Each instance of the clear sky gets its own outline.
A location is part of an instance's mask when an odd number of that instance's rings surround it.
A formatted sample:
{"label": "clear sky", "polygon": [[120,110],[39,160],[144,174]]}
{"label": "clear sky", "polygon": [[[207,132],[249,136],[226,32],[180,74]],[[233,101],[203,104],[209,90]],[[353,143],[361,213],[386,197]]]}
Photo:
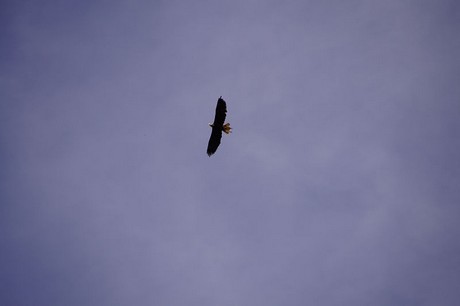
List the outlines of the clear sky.
{"label": "clear sky", "polygon": [[[0,305],[160,305],[224,305],[278,306],[286,305],[459,305],[460,289],[460,2],[443,0],[262,1],[256,0],[198,1],[7,1],[0,2]],[[218,96],[225,98],[233,134],[224,136],[217,153],[209,158],[205,153]]]}

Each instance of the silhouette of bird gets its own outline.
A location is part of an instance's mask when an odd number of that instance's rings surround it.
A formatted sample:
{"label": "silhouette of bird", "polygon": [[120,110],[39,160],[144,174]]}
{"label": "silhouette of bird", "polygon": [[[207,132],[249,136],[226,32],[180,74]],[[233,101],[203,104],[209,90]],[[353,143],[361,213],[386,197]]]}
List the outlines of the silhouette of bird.
{"label": "silhouette of bird", "polygon": [[224,125],[227,110],[226,103],[221,97],[218,99],[215,114],[214,122],[209,124],[210,127],[212,127],[212,132],[208,144],[207,151],[208,157],[214,154],[221,143],[222,133],[223,131],[227,134],[231,133],[230,123],[225,123]]}

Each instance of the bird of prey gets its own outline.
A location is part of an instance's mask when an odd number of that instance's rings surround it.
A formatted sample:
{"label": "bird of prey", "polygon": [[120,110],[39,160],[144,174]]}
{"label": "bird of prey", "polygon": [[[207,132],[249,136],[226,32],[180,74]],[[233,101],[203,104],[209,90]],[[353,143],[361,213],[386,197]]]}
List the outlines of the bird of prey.
{"label": "bird of prey", "polygon": [[231,131],[230,123],[225,123],[224,125],[227,110],[226,106],[226,102],[223,100],[222,96],[218,99],[217,103],[214,121],[212,124],[210,122],[209,126],[212,127],[212,132],[208,144],[207,151],[208,157],[214,154],[220,144],[222,136],[222,131],[229,135]]}

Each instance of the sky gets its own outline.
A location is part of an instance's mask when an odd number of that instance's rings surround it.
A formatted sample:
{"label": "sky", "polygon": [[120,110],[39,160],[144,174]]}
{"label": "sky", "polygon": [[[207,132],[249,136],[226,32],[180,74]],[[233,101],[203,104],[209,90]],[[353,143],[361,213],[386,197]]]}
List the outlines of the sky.
{"label": "sky", "polygon": [[[460,295],[460,116],[460,2],[453,0],[413,0],[195,1],[100,0],[90,1],[2,1],[0,5],[0,305],[253,305],[457,305]],[[234,127],[232,135],[224,135],[218,151],[210,158],[205,153],[218,96],[227,100],[227,120]]]}

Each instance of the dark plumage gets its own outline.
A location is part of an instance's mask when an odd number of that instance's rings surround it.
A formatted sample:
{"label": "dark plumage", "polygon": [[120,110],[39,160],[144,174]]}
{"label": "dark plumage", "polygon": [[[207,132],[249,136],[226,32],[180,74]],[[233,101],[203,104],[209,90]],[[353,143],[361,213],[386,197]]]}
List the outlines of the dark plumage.
{"label": "dark plumage", "polygon": [[222,136],[222,130],[227,134],[231,132],[231,128],[229,123],[224,124],[227,110],[226,106],[226,102],[220,97],[217,102],[216,110],[215,115],[214,122],[210,125],[212,128],[212,132],[208,144],[207,151],[208,157],[215,153],[217,149],[220,144]]}

